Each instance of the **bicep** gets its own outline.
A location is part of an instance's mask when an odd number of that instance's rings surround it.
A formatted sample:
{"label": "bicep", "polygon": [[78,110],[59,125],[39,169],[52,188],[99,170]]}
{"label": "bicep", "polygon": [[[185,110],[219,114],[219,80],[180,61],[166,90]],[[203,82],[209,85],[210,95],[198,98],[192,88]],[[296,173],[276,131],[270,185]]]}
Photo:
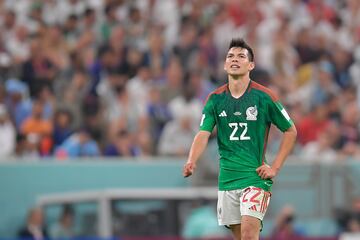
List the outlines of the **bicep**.
{"label": "bicep", "polygon": [[297,133],[297,130],[294,124],[292,124],[292,126],[288,128],[285,132],[291,134],[295,135],[296,137]]}
{"label": "bicep", "polygon": [[202,116],[200,123],[200,131],[206,131],[211,133],[216,123],[216,121],[213,113],[211,108],[207,107],[208,108],[204,108]]}
{"label": "bicep", "polygon": [[290,117],[286,111],[283,106],[280,102],[271,102],[269,105],[269,110],[270,122],[277,126],[282,132],[284,132],[291,128],[294,125]]}

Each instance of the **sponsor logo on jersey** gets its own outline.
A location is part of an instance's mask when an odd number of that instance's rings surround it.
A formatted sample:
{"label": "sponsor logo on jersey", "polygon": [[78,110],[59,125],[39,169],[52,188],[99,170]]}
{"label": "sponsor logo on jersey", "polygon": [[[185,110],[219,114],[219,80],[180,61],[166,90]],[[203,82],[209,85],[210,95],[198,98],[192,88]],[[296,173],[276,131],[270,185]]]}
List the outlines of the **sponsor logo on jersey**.
{"label": "sponsor logo on jersey", "polygon": [[218,116],[221,117],[227,117],[227,115],[224,109]]}
{"label": "sponsor logo on jersey", "polygon": [[242,113],[238,111],[233,114],[236,116],[240,116],[241,114]]}
{"label": "sponsor logo on jersey", "polygon": [[257,107],[256,105],[254,106],[248,107],[246,111],[246,120],[252,121],[256,121],[257,119],[258,109],[257,111]]}

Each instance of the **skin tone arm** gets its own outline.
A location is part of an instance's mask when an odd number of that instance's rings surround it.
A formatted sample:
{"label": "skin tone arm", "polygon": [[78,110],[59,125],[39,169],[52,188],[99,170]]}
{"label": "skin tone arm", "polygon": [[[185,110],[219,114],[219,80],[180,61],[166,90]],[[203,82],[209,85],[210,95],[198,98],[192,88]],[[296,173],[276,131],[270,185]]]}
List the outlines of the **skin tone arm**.
{"label": "skin tone arm", "polygon": [[296,138],[297,134],[297,131],[294,125],[293,126],[288,129],[288,130],[284,132],[280,147],[275,159],[271,167],[270,166],[265,164],[257,168],[256,170],[259,176],[263,179],[270,179],[276,176],[279,172],[281,168],[287,157],[291,151],[295,143]]}
{"label": "skin tone arm", "polygon": [[208,140],[211,134],[210,132],[206,131],[199,131],[194,138],[189,154],[188,159],[183,168],[183,176],[186,177],[191,176],[196,167],[196,164],[199,159],[201,155],[204,151],[208,143]]}

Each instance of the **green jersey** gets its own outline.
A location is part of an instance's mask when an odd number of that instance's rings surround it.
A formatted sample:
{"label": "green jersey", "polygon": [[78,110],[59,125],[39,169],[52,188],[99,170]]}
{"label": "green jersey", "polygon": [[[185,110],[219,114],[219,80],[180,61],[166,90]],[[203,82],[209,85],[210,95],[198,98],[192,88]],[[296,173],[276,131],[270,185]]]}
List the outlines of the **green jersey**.
{"label": "green jersey", "polygon": [[275,94],[269,89],[251,80],[245,92],[240,98],[234,98],[229,91],[228,84],[226,84],[216,90],[209,95],[203,110],[200,126],[200,130],[212,132],[215,125],[217,126],[217,138],[220,157],[219,178],[219,190],[227,190],[242,189],[251,186],[259,187],[267,191],[271,190],[272,183],[271,179],[264,180],[259,177],[255,169],[266,163],[265,154],[268,135],[271,123],[275,125],[283,132],[292,126],[292,121]]}

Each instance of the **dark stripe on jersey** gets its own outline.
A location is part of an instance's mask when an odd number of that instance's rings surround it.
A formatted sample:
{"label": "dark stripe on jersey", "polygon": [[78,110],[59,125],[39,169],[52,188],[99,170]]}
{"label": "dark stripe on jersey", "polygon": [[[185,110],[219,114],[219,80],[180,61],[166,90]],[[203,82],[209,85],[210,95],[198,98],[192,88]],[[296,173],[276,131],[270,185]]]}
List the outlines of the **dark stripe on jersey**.
{"label": "dark stripe on jersey", "polygon": [[225,84],[220,87],[216,89],[208,95],[205,101],[205,105],[206,104],[208,100],[211,96],[211,95],[216,94],[220,94],[226,91],[227,91],[228,87],[226,86],[229,84]]}
{"label": "dark stripe on jersey", "polygon": [[269,132],[270,127],[268,126],[267,126],[264,138],[263,154],[262,155],[262,165],[264,164],[265,154],[266,151],[268,138]]}
{"label": "dark stripe on jersey", "polygon": [[253,88],[261,91],[265,93],[271,97],[272,101],[277,102],[279,99],[277,95],[271,90],[270,89],[259,84],[253,81],[251,81],[251,85],[249,89],[250,92],[251,88]]}

